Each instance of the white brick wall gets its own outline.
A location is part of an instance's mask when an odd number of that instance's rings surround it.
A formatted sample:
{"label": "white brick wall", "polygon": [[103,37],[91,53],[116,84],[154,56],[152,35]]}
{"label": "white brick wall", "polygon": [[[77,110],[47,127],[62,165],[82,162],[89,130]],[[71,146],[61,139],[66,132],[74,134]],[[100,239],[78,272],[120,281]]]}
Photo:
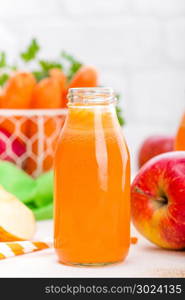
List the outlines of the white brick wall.
{"label": "white brick wall", "polygon": [[[16,17],[14,18],[21,17],[25,17],[25,18],[29,16],[34,18],[35,15],[47,15],[56,14],[58,13],[58,9],[62,1],[58,0],[33,0],[29,1],[21,0],[7,0],[5,1],[1,0],[0,3],[0,16],[3,17]],[[17,21],[18,23],[18,18]]]}
{"label": "white brick wall", "polygon": [[103,66],[132,67],[132,68],[146,66],[159,66],[163,61],[161,54],[162,43],[159,23],[152,19],[141,20],[136,17],[128,17],[124,18],[120,17],[110,17],[108,22],[104,20],[99,19],[95,21],[93,20],[82,19],[83,20],[75,19],[69,20],[66,18],[61,22],[60,18],[51,19],[47,24],[38,21],[34,24],[30,23],[26,20],[16,24],[12,24],[12,29],[14,33],[18,35],[21,31],[21,37],[18,39],[25,41],[25,36],[34,36],[36,31],[38,37],[45,46],[49,53],[58,51],[61,47],[73,52],[83,60],[99,66]]}
{"label": "white brick wall", "polygon": [[74,54],[86,63],[95,64],[100,70],[102,84],[111,85],[117,90],[122,92],[123,98],[122,103],[127,121],[126,134],[131,148],[135,150],[143,137],[152,133],[165,133],[174,134],[181,114],[185,106],[185,0],[51,0],[34,0],[30,1],[20,0],[0,0],[0,47],[7,50],[14,57],[17,49],[27,44],[31,37],[37,36],[43,46],[43,54],[51,57],[56,56],[60,49],[64,49]]}
{"label": "white brick wall", "polygon": [[183,0],[132,0],[133,4],[133,10],[138,13],[149,15],[154,15],[164,17],[173,16],[171,17],[183,15],[185,14],[185,1]]}
{"label": "white brick wall", "polygon": [[185,71],[179,70],[167,69],[161,70],[153,70],[151,73],[151,70],[135,72],[132,78],[132,88],[131,93],[132,97],[133,117],[135,121],[142,122],[143,118],[147,123],[154,124],[161,124],[162,127],[164,124],[171,125],[172,121],[171,118],[175,113],[175,117],[180,115],[185,106]]}
{"label": "white brick wall", "polygon": [[97,16],[102,15],[107,15],[107,14],[111,15],[117,13],[115,14],[129,13],[129,12],[131,5],[131,1],[129,0],[115,0],[115,2],[108,0],[89,1],[87,0],[64,0],[64,5],[67,10],[67,12],[76,16],[80,16],[89,15],[87,16],[94,14]]}
{"label": "white brick wall", "polygon": [[167,54],[169,58],[172,62],[179,63],[180,65],[184,64],[185,66],[185,18],[180,17],[182,18],[177,18],[173,20],[173,19],[165,23],[164,28],[165,28],[166,48]]}

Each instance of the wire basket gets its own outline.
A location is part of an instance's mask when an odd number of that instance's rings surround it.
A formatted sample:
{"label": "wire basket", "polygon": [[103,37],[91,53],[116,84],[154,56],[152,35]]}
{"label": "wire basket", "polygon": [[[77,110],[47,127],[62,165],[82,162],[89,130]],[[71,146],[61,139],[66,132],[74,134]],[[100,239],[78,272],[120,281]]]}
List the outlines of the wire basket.
{"label": "wire basket", "polygon": [[67,109],[57,109],[29,110],[3,109],[0,112],[0,159],[10,161],[16,164],[20,168],[24,170],[33,177],[37,177],[41,174],[53,168],[53,161],[57,140],[64,123],[67,111]]}

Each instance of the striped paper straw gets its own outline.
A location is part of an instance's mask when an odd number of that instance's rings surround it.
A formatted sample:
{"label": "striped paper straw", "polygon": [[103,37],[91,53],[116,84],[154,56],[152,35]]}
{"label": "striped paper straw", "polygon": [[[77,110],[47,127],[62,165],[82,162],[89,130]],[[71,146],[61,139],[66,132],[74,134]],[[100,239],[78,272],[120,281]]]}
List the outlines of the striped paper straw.
{"label": "striped paper straw", "polygon": [[[54,247],[52,242],[36,241],[16,241],[14,242],[0,242],[0,260],[3,259],[25,254],[43,250],[46,249]],[[136,244],[138,240],[137,237],[131,237],[131,244]]]}
{"label": "striped paper straw", "polygon": [[51,246],[52,248],[52,243],[48,242],[38,241],[18,241],[14,242],[0,242],[0,259],[4,259],[6,258],[13,257],[24,254],[38,251],[50,248]]}

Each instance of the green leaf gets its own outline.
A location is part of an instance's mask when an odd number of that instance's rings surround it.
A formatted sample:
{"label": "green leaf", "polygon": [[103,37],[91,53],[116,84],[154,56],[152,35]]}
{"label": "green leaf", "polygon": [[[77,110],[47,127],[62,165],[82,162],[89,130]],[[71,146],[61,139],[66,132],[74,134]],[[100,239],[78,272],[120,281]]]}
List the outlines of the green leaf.
{"label": "green leaf", "polygon": [[116,94],[117,101],[116,110],[117,115],[119,123],[120,123],[120,126],[124,126],[125,124],[125,120],[123,116],[123,111],[121,107],[119,106],[119,102],[121,98],[121,95],[120,94]]}
{"label": "green leaf", "polygon": [[122,109],[118,106],[116,106],[116,111],[119,123],[120,123],[120,127],[121,126],[125,125],[125,121],[122,113]]}
{"label": "green leaf", "polygon": [[0,185],[2,185],[6,190],[14,195],[20,200],[26,204],[32,202],[35,196],[36,187],[36,183],[34,179],[22,170],[20,169],[15,165],[9,162],[0,160]]}
{"label": "green leaf", "polygon": [[53,201],[53,185],[54,181],[53,176],[54,178],[53,171],[49,171],[39,176],[36,180],[36,188],[35,203],[37,207],[42,207]]}
{"label": "green leaf", "polygon": [[6,54],[5,52],[0,52],[0,68],[4,68],[15,71],[17,68],[18,67],[14,65],[10,65],[7,63],[7,59]]}
{"label": "green leaf", "polygon": [[7,66],[6,60],[6,56],[5,52],[1,52],[0,55],[0,68],[3,68]]}
{"label": "green leaf", "polygon": [[67,76],[68,80],[72,80],[71,79],[75,74],[81,67],[83,65],[80,61],[76,60],[73,56],[69,54],[64,51],[63,51],[61,55],[63,59],[67,61],[69,63],[69,67],[67,71]]}
{"label": "green leaf", "polygon": [[9,75],[6,73],[4,73],[0,75],[0,86],[4,86],[4,85],[9,78]]}
{"label": "green leaf", "polygon": [[10,70],[15,71],[19,68],[15,65],[11,65],[13,66],[9,66]]}
{"label": "green leaf", "polygon": [[62,70],[63,67],[61,63],[55,61],[51,61],[41,60],[39,62],[40,69],[39,69],[35,71],[33,71],[33,73],[37,81],[39,81],[49,76],[49,71],[54,68],[56,68]]}
{"label": "green leaf", "polygon": [[55,61],[51,61],[41,60],[40,59],[39,64],[42,70],[47,72],[52,69],[55,68],[60,69],[60,71],[63,67],[61,63]]}
{"label": "green leaf", "polygon": [[43,220],[52,219],[53,217],[53,203],[50,203],[46,205],[39,208],[33,209],[32,210],[36,219],[37,220],[41,220],[39,221]]}
{"label": "green leaf", "polygon": [[32,72],[36,79],[38,81],[42,80],[42,79],[47,77],[48,76],[48,72],[45,72],[41,70],[36,70],[38,71],[34,71]]}
{"label": "green leaf", "polygon": [[63,58],[67,60],[68,62],[73,63],[77,61],[73,56],[65,51],[62,51],[61,55],[62,57]]}
{"label": "green leaf", "polygon": [[38,53],[40,49],[40,48],[39,44],[38,44],[36,39],[32,39],[32,40],[26,51],[21,53],[20,56],[24,61],[24,62],[28,62],[34,59]]}

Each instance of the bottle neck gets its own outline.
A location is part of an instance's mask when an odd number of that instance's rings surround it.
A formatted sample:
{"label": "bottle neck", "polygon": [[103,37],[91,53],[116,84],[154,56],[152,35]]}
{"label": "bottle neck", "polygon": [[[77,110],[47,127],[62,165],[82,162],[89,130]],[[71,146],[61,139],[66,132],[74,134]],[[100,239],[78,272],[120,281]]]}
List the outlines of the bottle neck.
{"label": "bottle neck", "polygon": [[103,128],[116,126],[114,124],[118,123],[116,114],[115,109],[116,98],[114,92],[111,88],[73,88],[69,90],[68,97],[68,101],[69,99],[68,105],[69,111],[67,121],[68,126],[75,128],[88,129],[92,129],[98,126]]}
{"label": "bottle neck", "polygon": [[84,106],[80,105],[76,106],[71,105],[69,106],[68,115],[66,122],[66,125],[71,128],[76,128],[85,130],[86,129],[92,129],[98,126],[104,128],[104,129],[109,128],[117,127],[119,123],[118,122],[114,104],[109,104],[105,105]]}

